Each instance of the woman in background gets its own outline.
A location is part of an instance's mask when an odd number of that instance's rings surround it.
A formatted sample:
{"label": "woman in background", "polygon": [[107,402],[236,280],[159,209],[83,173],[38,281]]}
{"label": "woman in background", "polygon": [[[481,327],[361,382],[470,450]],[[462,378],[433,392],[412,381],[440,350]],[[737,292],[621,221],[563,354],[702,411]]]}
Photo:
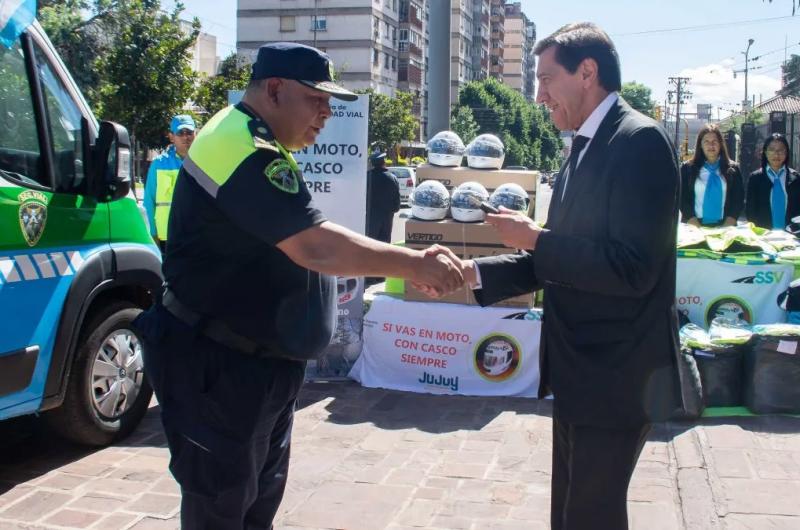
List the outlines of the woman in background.
{"label": "woman in background", "polygon": [[790,223],[792,218],[800,215],[800,179],[797,172],[789,167],[790,153],[788,141],[783,135],[775,133],[767,138],[762,149],[761,168],[750,174],[747,187],[746,217],[749,222],[763,228],[783,230]]}
{"label": "woman in background", "polygon": [[721,132],[716,125],[708,124],[701,129],[698,135],[693,159],[681,165],[681,214],[683,221],[696,226],[735,226],[744,206],[744,192],[741,174],[737,165],[730,160]]}

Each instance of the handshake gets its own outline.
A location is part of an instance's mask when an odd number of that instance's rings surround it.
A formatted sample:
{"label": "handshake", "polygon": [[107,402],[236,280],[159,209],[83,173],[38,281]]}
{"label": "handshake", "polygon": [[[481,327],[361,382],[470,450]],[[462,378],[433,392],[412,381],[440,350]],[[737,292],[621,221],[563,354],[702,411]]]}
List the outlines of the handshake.
{"label": "handshake", "polygon": [[465,285],[474,285],[476,281],[475,266],[473,260],[461,260],[448,248],[438,245],[434,245],[423,251],[419,251],[419,263],[413,272],[413,276],[409,278],[415,288],[432,298],[438,298],[454,292]]}
{"label": "handshake", "polygon": [[[442,297],[466,285],[473,287],[478,283],[477,269],[473,260],[461,260],[448,248],[438,245],[434,245],[420,252],[420,264],[412,278],[409,278],[416,289],[433,298]],[[524,214],[501,207],[501,214],[487,214],[486,222],[494,227],[503,243],[510,248],[522,249],[531,251],[535,249],[538,238],[543,229]]]}

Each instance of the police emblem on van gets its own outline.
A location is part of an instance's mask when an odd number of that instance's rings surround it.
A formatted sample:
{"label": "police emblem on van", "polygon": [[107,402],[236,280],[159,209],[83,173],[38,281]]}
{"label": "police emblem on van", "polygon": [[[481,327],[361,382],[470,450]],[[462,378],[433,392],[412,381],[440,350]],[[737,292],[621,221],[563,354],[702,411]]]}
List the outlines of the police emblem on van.
{"label": "police emblem on van", "polygon": [[20,193],[18,199],[20,203],[19,212],[19,220],[22,233],[28,245],[32,247],[36,245],[40,239],[45,229],[47,218],[47,196],[40,192],[30,190]]}

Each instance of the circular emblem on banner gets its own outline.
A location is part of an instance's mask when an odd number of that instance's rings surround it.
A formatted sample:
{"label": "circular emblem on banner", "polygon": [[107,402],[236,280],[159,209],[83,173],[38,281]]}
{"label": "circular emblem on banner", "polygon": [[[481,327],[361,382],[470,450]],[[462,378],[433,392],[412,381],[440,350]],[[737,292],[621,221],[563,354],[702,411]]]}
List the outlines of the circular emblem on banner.
{"label": "circular emblem on banner", "polygon": [[19,221],[22,233],[28,245],[32,247],[36,245],[40,239],[45,229],[47,218],[47,196],[41,192],[29,190],[21,193],[18,197],[20,203],[19,212]]}
{"label": "circular emblem on banner", "polygon": [[282,191],[292,194],[298,193],[299,189],[299,180],[298,176],[292,168],[289,162],[284,159],[276,159],[270,163],[264,171],[269,182]]}
{"label": "circular emblem on banner", "polygon": [[485,379],[492,382],[501,382],[509,379],[516,374],[521,364],[521,349],[517,341],[509,335],[496,333],[487,336],[479,341],[475,349],[473,358],[476,371]]}
{"label": "circular emblem on banner", "polygon": [[740,322],[746,324],[753,324],[753,314],[752,310],[747,302],[741,298],[735,296],[727,295],[716,299],[709,304],[705,317],[706,327],[710,325],[714,318],[724,318],[736,322]]}

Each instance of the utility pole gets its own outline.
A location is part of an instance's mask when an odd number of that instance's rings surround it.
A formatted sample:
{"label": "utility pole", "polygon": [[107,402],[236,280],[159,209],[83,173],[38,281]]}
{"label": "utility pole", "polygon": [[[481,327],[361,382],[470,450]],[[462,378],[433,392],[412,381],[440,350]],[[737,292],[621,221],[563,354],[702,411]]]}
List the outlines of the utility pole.
{"label": "utility pole", "polygon": [[677,154],[679,155],[680,150],[679,145],[679,133],[681,114],[681,104],[691,98],[692,94],[684,89],[691,79],[687,77],[670,77],[669,81],[676,89],[668,91],[669,102],[673,103],[673,97],[676,104],[675,129],[675,135],[674,146]]}
{"label": "utility pole", "polygon": [[[749,52],[750,46],[754,43],[754,39],[750,38],[748,41],[747,51],[741,52],[745,57],[745,67],[740,70],[733,70],[733,74],[734,80],[737,76],[737,74],[744,73],[745,75],[745,83],[744,98],[742,106],[742,111],[745,115],[750,105],[750,101],[748,97],[748,84],[749,62],[753,62],[759,60],[762,56],[757,56],[749,59]],[[753,69],[757,69],[761,67],[756,67]]]}

